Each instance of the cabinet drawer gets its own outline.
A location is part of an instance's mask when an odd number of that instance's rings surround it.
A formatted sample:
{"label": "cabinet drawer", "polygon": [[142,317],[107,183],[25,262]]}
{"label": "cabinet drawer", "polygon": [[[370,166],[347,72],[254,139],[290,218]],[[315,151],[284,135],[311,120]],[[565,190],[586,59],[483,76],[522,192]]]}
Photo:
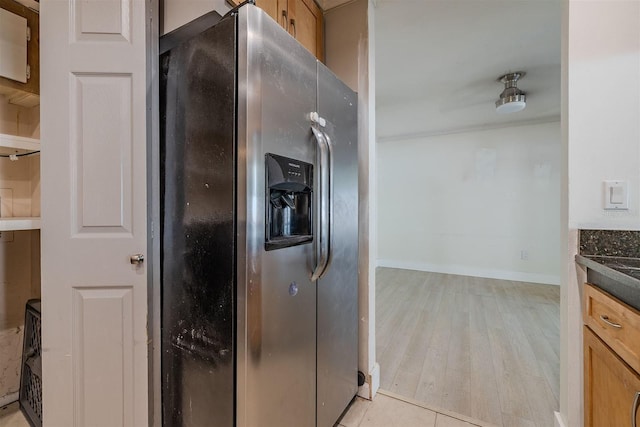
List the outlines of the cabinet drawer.
{"label": "cabinet drawer", "polygon": [[640,373],[640,312],[618,300],[614,297],[592,285],[586,284],[584,290],[585,295],[584,320],[586,325],[597,335],[629,365],[636,371]]}

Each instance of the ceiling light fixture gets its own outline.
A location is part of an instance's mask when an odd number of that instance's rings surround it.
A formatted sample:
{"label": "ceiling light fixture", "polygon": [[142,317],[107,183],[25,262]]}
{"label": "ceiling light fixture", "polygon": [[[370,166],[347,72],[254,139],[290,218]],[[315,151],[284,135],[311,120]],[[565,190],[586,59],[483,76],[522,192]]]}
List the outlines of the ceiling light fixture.
{"label": "ceiling light fixture", "polygon": [[517,88],[517,81],[526,74],[524,72],[516,72],[503,75],[496,81],[504,83],[505,88],[500,95],[500,99],[495,102],[496,108],[496,112],[500,114],[505,114],[517,112],[523,110],[526,106],[526,95],[524,92]]}

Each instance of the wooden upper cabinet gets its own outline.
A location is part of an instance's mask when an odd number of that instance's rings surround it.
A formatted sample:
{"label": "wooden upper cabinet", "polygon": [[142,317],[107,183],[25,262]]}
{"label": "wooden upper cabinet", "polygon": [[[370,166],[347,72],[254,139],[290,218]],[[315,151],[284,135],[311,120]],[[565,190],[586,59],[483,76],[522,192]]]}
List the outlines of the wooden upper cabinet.
{"label": "wooden upper cabinet", "polygon": [[298,41],[319,59],[323,61],[323,16],[320,9],[313,0],[288,0],[289,33],[295,37]]}
{"label": "wooden upper cabinet", "polygon": [[[10,102],[19,105],[30,107],[39,103],[40,82],[39,63],[39,14],[32,10],[13,0],[0,0],[0,8],[16,16],[26,19],[28,29],[23,36],[27,42],[26,61],[29,68],[28,75],[26,82],[11,79],[0,76],[0,94],[8,98]],[[2,57],[0,61],[13,61],[14,57]],[[0,51],[4,55],[8,54],[8,50],[4,50],[0,47]],[[0,44],[8,42],[0,37]],[[10,46],[10,44],[5,44],[5,48]]]}
{"label": "wooden upper cabinet", "polygon": [[279,3],[283,0],[277,1],[279,0],[256,0],[256,6],[264,10],[268,14],[275,20],[279,22],[282,26],[282,19],[278,16],[281,9]]}
{"label": "wooden upper cabinet", "polygon": [[[322,11],[314,0],[256,0],[256,6],[261,8],[275,20],[307,49],[312,53],[320,60],[324,61],[324,43],[323,20]],[[233,4],[237,4],[237,0],[227,0]]]}

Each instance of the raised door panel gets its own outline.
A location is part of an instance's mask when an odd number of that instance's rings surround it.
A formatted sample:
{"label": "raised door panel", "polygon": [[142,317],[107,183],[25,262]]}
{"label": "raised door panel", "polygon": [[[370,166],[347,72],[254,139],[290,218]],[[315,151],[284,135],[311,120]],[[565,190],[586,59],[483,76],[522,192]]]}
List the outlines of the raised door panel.
{"label": "raised door panel", "polygon": [[132,215],[131,191],[132,187],[132,166],[131,75],[123,74],[73,74],[71,83],[72,123],[71,152],[73,162],[71,171],[77,183],[76,190],[73,195],[75,211],[72,217],[74,233],[131,233]]}
{"label": "raised door panel", "polygon": [[[584,368],[585,390],[585,427],[609,427],[628,426],[632,425],[631,415],[636,393],[640,391],[640,377],[630,368],[585,325],[584,330]],[[636,422],[640,422],[640,416],[635,412]]]}
{"label": "raised door panel", "polygon": [[73,0],[72,16],[74,35],[75,39],[85,41],[89,40],[94,41],[129,41],[131,32],[131,12],[132,2],[125,0]]}
{"label": "raised door panel", "polygon": [[76,362],[73,367],[75,410],[76,425],[101,427],[120,426],[134,426],[134,413],[132,403],[134,388],[133,374],[134,368],[133,333],[133,291],[131,287],[101,286],[97,287],[76,288],[72,290],[73,305],[72,316],[73,339],[72,350]]}
{"label": "raised door panel", "polygon": [[42,81],[41,105],[42,129],[42,280],[43,352],[43,425],[59,426],[148,426],[147,289],[147,268],[145,264],[132,265],[129,256],[145,252],[147,247],[146,196],[146,79],[145,2],[120,0],[67,0],[42,3]]}
{"label": "raised door panel", "polygon": [[322,13],[320,9],[313,0],[288,0],[289,27],[288,31],[306,48],[322,61],[324,57],[323,46],[323,20]]}

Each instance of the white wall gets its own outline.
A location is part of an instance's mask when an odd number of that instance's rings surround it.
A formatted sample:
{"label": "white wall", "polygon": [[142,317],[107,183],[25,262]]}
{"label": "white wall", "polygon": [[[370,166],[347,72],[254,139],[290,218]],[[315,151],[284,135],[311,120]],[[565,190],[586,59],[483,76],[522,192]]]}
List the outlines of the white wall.
{"label": "white wall", "polygon": [[[569,120],[570,226],[576,228],[640,229],[640,7],[639,1],[601,1],[595,2],[571,1],[569,53]],[[630,210],[625,212],[603,211],[603,180],[628,180],[630,195]]]}
{"label": "white wall", "polygon": [[543,283],[559,284],[560,268],[560,122],[547,123],[385,142],[378,144],[378,247],[379,265],[384,266]]}
{"label": "white wall", "polygon": [[[603,1],[565,0],[563,64],[563,140],[567,171],[563,186],[563,197],[568,200],[564,214],[563,264],[561,302],[561,415],[558,423],[569,427],[583,425],[582,318],[582,284],[585,278],[583,269],[575,267],[574,256],[577,251],[577,230],[581,228],[640,230],[640,73],[640,4],[637,0],[625,1],[607,0]],[[610,179],[628,180],[630,193],[630,210],[626,212],[605,212],[602,208],[602,181]]]}
{"label": "white wall", "polygon": [[375,139],[375,50],[373,34],[374,14],[375,10],[373,0],[357,0],[334,8],[325,13],[325,45],[326,65],[340,78],[354,90],[358,92],[359,196],[359,328],[359,370],[367,375],[367,382],[359,391],[359,395],[368,398],[373,398],[379,386],[380,366],[376,363],[375,346],[375,276],[377,237],[376,238],[375,183],[376,148]]}

